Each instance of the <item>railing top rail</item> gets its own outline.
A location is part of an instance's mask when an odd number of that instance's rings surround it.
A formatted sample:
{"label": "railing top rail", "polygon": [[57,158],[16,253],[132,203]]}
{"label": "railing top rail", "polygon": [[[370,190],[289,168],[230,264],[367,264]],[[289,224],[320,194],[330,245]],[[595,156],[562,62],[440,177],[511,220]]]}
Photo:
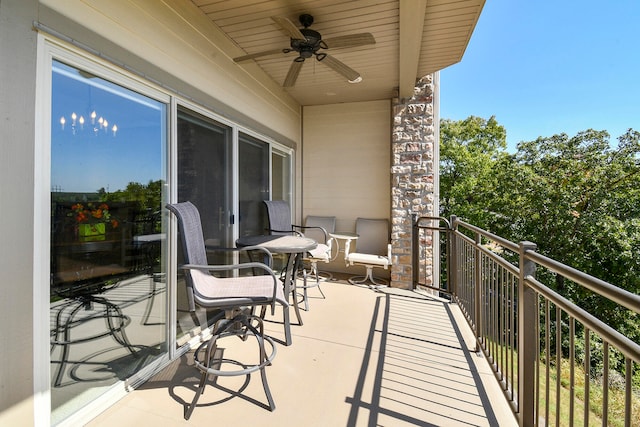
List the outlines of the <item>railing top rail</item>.
{"label": "railing top rail", "polygon": [[450,229],[451,225],[448,219],[443,217],[431,216],[422,216],[414,219],[414,225],[419,228],[432,229],[440,229],[440,226],[426,225],[423,224],[424,221],[435,221],[442,222],[446,225],[446,229]]}
{"label": "railing top rail", "polygon": [[519,267],[515,266],[509,262],[497,253],[485,247],[481,246],[480,245],[479,249],[485,256],[493,260],[512,274],[518,277],[519,273]]}
{"label": "railing top rail", "polygon": [[587,311],[563,297],[531,276],[528,276],[524,278],[530,286],[543,296],[548,299],[585,325],[591,330],[597,333],[611,343],[628,357],[640,364],[640,345],[614,329],[601,320],[587,312]]}
{"label": "railing top rail", "polygon": [[[612,301],[640,314],[640,296],[564,264],[543,255],[533,250],[527,250],[524,255],[533,262],[583,286],[588,289],[605,297]],[[476,226],[454,217],[452,223],[452,227],[455,231],[460,226],[488,239],[495,242],[501,246],[514,252],[519,252],[519,245],[485,230]]]}
{"label": "railing top rail", "polygon": [[593,291],[606,297],[612,301],[624,306],[629,309],[640,314],[640,295],[635,294],[578,270],[573,268],[533,251],[525,251],[525,257],[546,268],[571,280]]}
{"label": "railing top rail", "polygon": [[519,245],[485,230],[473,225],[463,221],[457,218],[452,225],[454,229],[458,226],[461,226],[469,230],[497,243],[501,246],[510,250],[514,252],[519,252]]}

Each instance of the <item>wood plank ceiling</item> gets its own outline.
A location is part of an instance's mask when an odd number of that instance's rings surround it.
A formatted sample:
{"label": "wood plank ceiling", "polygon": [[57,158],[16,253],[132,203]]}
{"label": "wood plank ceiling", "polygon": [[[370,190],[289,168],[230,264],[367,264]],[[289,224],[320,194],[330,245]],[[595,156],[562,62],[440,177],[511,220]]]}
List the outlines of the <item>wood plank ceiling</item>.
{"label": "wood plank ceiling", "polygon": [[300,29],[299,14],[311,14],[315,20],[310,28],[321,33],[323,40],[358,33],[372,33],[376,44],[354,47],[322,50],[358,72],[362,78],[361,83],[349,83],[345,77],[314,57],[305,60],[295,85],[284,89],[302,105],[314,105],[373,100],[388,99],[399,95],[403,97],[411,95],[415,81],[421,77],[461,61],[484,4],[484,0],[235,0],[191,0],[238,48],[238,56],[266,51],[276,51],[272,54],[237,63],[239,68],[252,69],[246,65],[255,61],[263,72],[282,85],[293,61],[299,55],[295,52],[284,54],[276,50],[290,48],[290,37],[271,17],[286,17]]}

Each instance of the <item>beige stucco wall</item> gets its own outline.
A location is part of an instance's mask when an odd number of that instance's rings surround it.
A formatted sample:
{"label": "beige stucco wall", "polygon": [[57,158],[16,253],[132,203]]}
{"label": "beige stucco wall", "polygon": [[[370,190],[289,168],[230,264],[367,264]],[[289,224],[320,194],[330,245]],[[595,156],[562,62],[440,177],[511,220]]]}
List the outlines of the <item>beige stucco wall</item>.
{"label": "beige stucco wall", "polygon": [[33,286],[35,240],[34,235],[34,200],[32,191],[34,181],[34,130],[36,65],[36,35],[31,29],[31,23],[37,11],[37,0],[1,0],[0,5],[0,234],[0,272],[2,278],[0,284],[0,426],[29,425],[34,424],[34,391],[42,392],[33,377],[34,352],[33,333],[34,329]]}
{"label": "beige stucco wall", "polygon": [[[354,232],[356,218],[390,218],[391,106],[390,100],[303,107],[302,190],[302,211],[301,222],[308,215],[337,216],[336,230]],[[347,271],[342,255],[328,266],[322,265],[321,269],[362,273],[352,267]]]}

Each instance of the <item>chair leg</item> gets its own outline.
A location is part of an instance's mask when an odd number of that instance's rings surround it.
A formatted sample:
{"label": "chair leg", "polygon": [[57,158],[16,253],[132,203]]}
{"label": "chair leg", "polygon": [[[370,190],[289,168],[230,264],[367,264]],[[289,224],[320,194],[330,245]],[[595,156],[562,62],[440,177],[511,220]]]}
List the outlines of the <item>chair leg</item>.
{"label": "chair leg", "polygon": [[[115,304],[105,298],[93,296],[83,296],[74,301],[75,306],[69,313],[63,323],[64,308],[59,311],[56,316],[56,329],[55,340],[51,343],[52,347],[57,345],[62,346],[61,360],[55,375],[54,386],[57,387],[61,385],[65,370],[69,353],[69,346],[72,344],[89,341],[101,338],[107,335],[111,335],[116,342],[127,349],[134,357],[139,357],[135,349],[129,341],[125,331],[125,327],[129,318],[123,314],[122,310]],[[71,335],[71,330],[76,320],[75,318],[82,309],[93,306],[95,304],[99,304],[104,307],[104,312],[102,316],[104,318],[108,332],[78,339],[72,340]],[[118,323],[113,323],[116,318]],[[58,338],[62,335],[62,341]]]}
{"label": "chair leg", "polygon": [[323,299],[326,299],[326,297],[321,288],[320,285],[318,285],[318,289]]}
{"label": "chair leg", "polygon": [[[313,274],[315,274],[316,282],[316,286],[320,292],[320,295],[321,293],[323,299],[327,299],[323,292],[320,286],[320,274],[318,270],[317,263],[316,261],[313,265]],[[329,274],[330,279],[333,276],[329,273],[326,273]]]}
{"label": "chair leg", "polygon": [[[206,358],[206,364],[207,370],[203,370],[201,376],[198,387],[190,405],[185,408],[184,416],[185,420],[188,420],[193,412],[196,406],[200,396],[204,393],[204,390],[206,386],[206,382],[209,375],[208,369],[211,368],[211,363],[215,354],[215,349],[217,348],[216,343],[218,336],[214,334],[207,345]],[[213,379],[214,383],[216,380],[216,376]]]}
{"label": "chair leg", "polygon": [[[65,369],[69,352],[69,346],[71,343],[71,325],[72,325],[76,314],[85,306],[85,300],[80,300],[77,305],[69,314],[64,324],[63,340],[61,344],[63,348],[59,365],[56,373],[56,377],[54,381],[54,386],[58,388],[61,384]],[[56,322],[56,328],[59,328],[59,322],[62,317],[61,312],[62,314],[62,309],[58,314]],[[60,342],[57,339],[58,335],[56,337],[56,344]]]}
{"label": "chair leg", "polygon": [[198,388],[194,397],[190,405],[186,407],[185,406],[184,419],[188,421],[195,407],[200,396],[203,392],[208,374],[207,372],[202,372],[201,377]]}
{"label": "chair leg", "polygon": [[[292,344],[291,325],[290,320],[290,316],[289,307],[288,305],[283,307],[283,320],[285,339],[285,345],[288,346]],[[267,307],[263,306],[260,313],[260,318],[265,319]]]}
{"label": "chair leg", "polygon": [[305,307],[305,311],[309,311],[308,296],[308,286],[307,279],[308,275],[307,274],[306,269],[303,269],[303,296]]}
{"label": "chair leg", "polygon": [[[312,260],[311,262],[311,268],[308,274],[305,268],[301,269],[303,281],[303,290],[304,310],[309,312],[309,306],[308,289],[313,287],[317,287],[320,292],[322,299],[327,299],[321,288],[320,283],[320,276],[318,270],[316,261]],[[315,279],[315,284],[309,284],[309,278]],[[333,276],[329,273],[327,273],[330,279]]]}
{"label": "chair leg", "polygon": [[154,304],[155,297],[156,291],[156,285],[153,273],[150,276],[150,289],[149,296],[145,310],[145,311],[140,321],[140,325],[150,325],[148,323]]}
{"label": "chair leg", "polygon": [[[207,378],[210,372],[211,365],[217,349],[217,339],[219,338],[219,334],[222,332],[224,319],[218,321],[214,328],[212,336],[206,344],[205,363],[203,366],[202,372],[198,387],[190,405],[185,408],[184,419],[188,420],[193,412],[201,395],[202,395],[206,386]],[[197,364],[197,358],[198,352],[202,349],[205,344],[201,344],[193,355]],[[212,379],[215,381],[216,377]]]}
{"label": "chair leg", "polygon": [[376,281],[373,276],[373,266],[366,266],[366,272],[365,276],[355,276],[349,279],[348,278],[349,283],[356,285],[368,285],[372,289],[378,289],[382,287],[387,287],[389,283],[385,280],[379,279],[381,281]]}
{"label": "chair leg", "polygon": [[265,369],[267,364],[271,364],[267,357],[266,352],[264,341],[264,326],[262,320],[258,318],[259,331],[253,326],[249,320],[247,327],[247,329],[251,331],[257,339],[259,346],[260,358],[259,358],[261,367],[260,370],[262,383],[269,405],[270,412],[275,410],[275,403],[272,396],[267,380],[266,373]]}
{"label": "chair leg", "polygon": [[[221,319],[214,328],[214,333],[208,342],[200,345],[196,350],[194,354],[194,362],[197,368],[202,371],[198,387],[190,405],[185,408],[184,417],[187,421],[192,414],[200,397],[203,393],[206,386],[207,379],[209,375],[213,375],[213,381],[215,382],[218,375],[246,375],[259,369],[261,372],[261,379],[270,411],[275,410],[275,403],[268,384],[265,368],[270,365],[275,355],[275,345],[272,340],[264,337],[264,326],[262,318],[241,312],[231,319]],[[216,361],[217,340],[222,336],[235,335],[239,335],[244,334],[251,334],[256,338],[259,349],[259,363],[239,371],[231,372],[221,372],[221,363],[216,367],[212,367]],[[267,356],[265,345],[265,340],[269,341],[273,350],[270,356]],[[199,361],[198,354],[206,346],[204,363]],[[238,331],[235,326],[237,323],[241,323],[243,332]],[[252,325],[252,320],[256,320],[258,328]]]}
{"label": "chair leg", "polygon": [[[121,309],[115,304],[101,298],[102,301],[98,301],[105,305],[106,315],[106,322],[112,336],[117,343],[127,348],[132,355],[138,357],[137,353],[130,343],[124,329],[127,317],[123,314]],[[113,322],[114,317],[120,320],[120,324],[116,326]],[[111,311],[115,312],[115,316],[111,316]]]}
{"label": "chair leg", "polygon": [[283,318],[285,337],[285,344],[288,346],[292,344],[292,335],[291,330],[290,315],[289,306],[283,306]]}
{"label": "chair leg", "polygon": [[294,309],[298,322],[298,323],[302,327],[303,323],[299,307],[296,299],[297,297],[297,288],[294,283],[294,285],[292,288],[291,294],[293,299],[293,305]]}

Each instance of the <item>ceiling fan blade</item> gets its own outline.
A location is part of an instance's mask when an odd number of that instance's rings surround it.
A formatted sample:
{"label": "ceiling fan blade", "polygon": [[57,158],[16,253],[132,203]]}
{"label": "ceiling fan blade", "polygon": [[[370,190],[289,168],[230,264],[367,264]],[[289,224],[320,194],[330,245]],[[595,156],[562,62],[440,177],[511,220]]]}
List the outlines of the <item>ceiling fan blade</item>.
{"label": "ceiling fan blade", "polygon": [[283,87],[290,87],[294,86],[304,62],[293,61],[290,67],[287,75],[283,84]]}
{"label": "ceiling fan blade", "polygon": [[294,24],[288,18],[282,17],[274,16],[270,18],[275,22],[275,23],[279,25],[282,30],[292,39],[305,40],[306,38]]}
{"label": "ceiling fan blade", "polygon": [[234,62],[240,62],[257,58],[264,56],[272,55],[275,54],[279,53],[283,53],[283,49],[274,49],[270,50],[246,55],[234,58]]}
{"label": "ceiling fan blade", "polygon": [[327,55],[324,59],[319,62],[323,63],[332,69],[345,77],[349,81],[355,81],[360,78],[360,74],[342,62],[330,55]]}
{"label": "ceiling fan blade", "polygon": [[371,33],[360,33],[348,35],[333,37],[334,38],[322,39],[326,44],[328,48],[334,49],[339,48],[355,47],[376,44],[375,39]]}

